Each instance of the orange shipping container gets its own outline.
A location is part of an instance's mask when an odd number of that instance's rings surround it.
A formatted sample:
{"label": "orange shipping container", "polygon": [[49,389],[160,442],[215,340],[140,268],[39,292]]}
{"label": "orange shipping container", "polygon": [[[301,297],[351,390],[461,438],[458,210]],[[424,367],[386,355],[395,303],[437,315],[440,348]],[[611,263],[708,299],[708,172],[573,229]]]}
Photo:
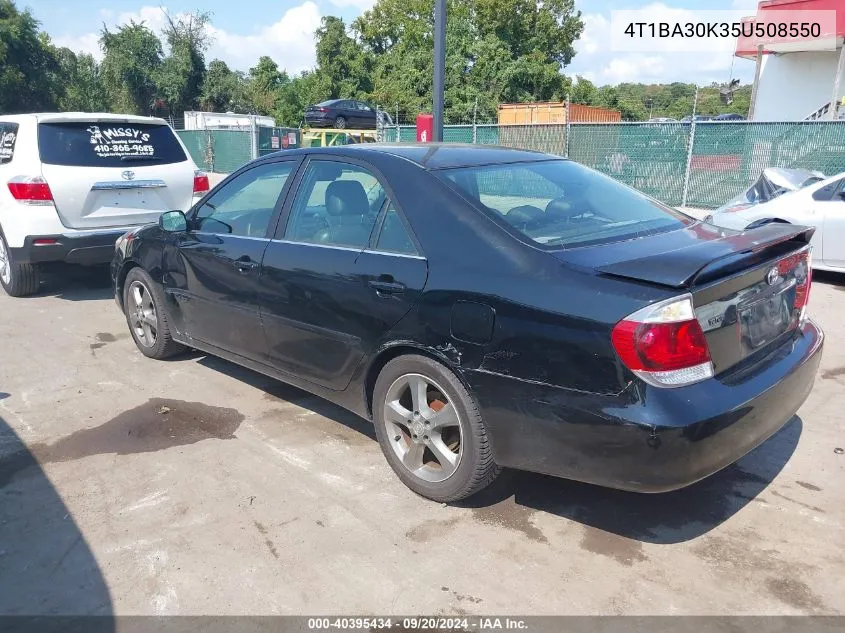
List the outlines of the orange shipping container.
{"label": "orange shipping container", "polygon": [[620,111],[593,106],[578,104],[570,104],[570,116],[567,117],[566,102],[534,102],[526,103],[500,104],[498,111],[498,125],[553,124],[565,124],[568,118],[570,122],[617,122],[621,120],[621,115]]}

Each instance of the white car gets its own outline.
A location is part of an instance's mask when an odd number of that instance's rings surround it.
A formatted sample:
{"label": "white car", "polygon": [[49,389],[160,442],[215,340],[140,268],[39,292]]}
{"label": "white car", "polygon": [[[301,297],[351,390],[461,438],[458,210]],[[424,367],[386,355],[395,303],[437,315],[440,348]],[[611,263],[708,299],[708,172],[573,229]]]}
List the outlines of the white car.
{"label": "white car", "polygon": [[815,181],[812,177],[809,183],[796,190],[784,193],[762,204],[735,202],[719,209],[705,219],[718,226],[744,231],[748,226],[773,220],[793,224],[816,227],[816,231],[811,241],[813,246],[812,265],[814,269],[845,272],[845,171],[835,176]]}
{"label": "white car", "polygon": [[179,138],[163,119],[128,115],[77,113],[48,114],[0,115],[0,284],[10,296],[23,296],[37,292],[39,285],[39,263],[52,262],[91,264],[107,263],[113,257],[115,241],[133,226],[154,222],[163,211],[186,210],[209,189],[208,177],[199,171]]}

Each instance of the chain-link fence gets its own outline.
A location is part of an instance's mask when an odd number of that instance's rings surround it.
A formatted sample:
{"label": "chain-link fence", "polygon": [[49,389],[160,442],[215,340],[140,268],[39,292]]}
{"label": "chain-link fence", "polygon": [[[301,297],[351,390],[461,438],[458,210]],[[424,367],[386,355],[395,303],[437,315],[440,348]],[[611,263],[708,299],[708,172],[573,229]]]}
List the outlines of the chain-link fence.
{"label": "chain-link fence", "polygon": [[255,144],[254,135],[248,131],[232,130],[182,130],[177,133],[187,148],[192,158],[199,168],[209,172],[228,173],[234,171],[255,157]]}
{"label": "chain-link fence", "polygon": [[[450,125],[444,126],[444,141],[456,143],[494,144],[541,151],[568,157],[620,180],[667,204],[714,209],[747,188],[767,166],[814,169],[830,176],[845,171],[845,121],[802,121],[777,123],[739,122],[589,123],[513,125],[480,124]],[[291,128],[259,128],[258,132],[231,130],[178,131],[195,161],[204,170],[226,173],[234,170],[254,157],[282,149],[298,147],[304,142],[301,131]],[[375,133],[382,142],[416,142],[416,127],[411,125],[383,126]]]}
{"label": "chain-link fence", "polygon": [[832,175],[845,171],[845,121],[803,121],[777,123],[743,122],[585,124],[571,124],[569,131],[568,157],[604,172],[668,204],[705,208],[717,207],[742,192],[767,167],[805,168]]}
{"label": "chain-link fence", "polygon": [[686,165],[691,126],[681,123],[618,123],[612,124],[598,123],[570,124],[569,130],[568,157],[576,161],[605,173],[667,204],[678,206],[682,204]]}

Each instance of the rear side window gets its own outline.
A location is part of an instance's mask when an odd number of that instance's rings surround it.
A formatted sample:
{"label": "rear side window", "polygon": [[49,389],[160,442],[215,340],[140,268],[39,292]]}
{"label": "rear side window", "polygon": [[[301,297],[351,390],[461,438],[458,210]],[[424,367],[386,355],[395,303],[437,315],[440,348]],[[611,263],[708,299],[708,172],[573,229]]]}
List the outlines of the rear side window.
{"label": "rear side window", "polygon": [[102,121],[94,123],[82,122],[39,123],[38,143],[41,161],[47,164],[88,167],[120,167],[129,164],[137,166],[171,164],[185,161],[187,157],[170,126],[141,123],[127,123]]}
{"label": "rear side window", "polygon": [[5,164],[11,162],[14,154],[14,149],[18,131],[18,123],[8,123],[0,122],[0,164]]}
{"label": "rear side window", "polygon": [[553,160],[549,161],[442,170],[440,174],[450,184],[491,215],[506,222],[540,246],[556,249],[617,241],[680,228],[695,222],[692,218],[663,205],[608,177],[571,161]]}

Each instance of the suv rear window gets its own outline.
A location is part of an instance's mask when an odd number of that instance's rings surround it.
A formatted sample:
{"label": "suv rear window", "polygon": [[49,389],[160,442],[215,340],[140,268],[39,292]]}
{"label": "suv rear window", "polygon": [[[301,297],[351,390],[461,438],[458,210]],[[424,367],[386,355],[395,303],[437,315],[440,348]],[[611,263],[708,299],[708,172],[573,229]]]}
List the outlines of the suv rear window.
{"label": "suv rear window", "polygon": [[694,219],[659,203],[600,173],[565,159],[540,162],[497,165],[441,170],[441,176],[490,215],[509,224],[523,235],[542,247],[556,249],[617,241],[680,228],[695,223]]}
{"label": "suv rear window", "polygon": [[120,167],[130,163],[137,166],[179,163],[186,160],[186,155],[170,127],[166,125],[101,121],[97,122],[63,122],[39,124],[38,142],[41,161],[47,164],[89,167]]}

